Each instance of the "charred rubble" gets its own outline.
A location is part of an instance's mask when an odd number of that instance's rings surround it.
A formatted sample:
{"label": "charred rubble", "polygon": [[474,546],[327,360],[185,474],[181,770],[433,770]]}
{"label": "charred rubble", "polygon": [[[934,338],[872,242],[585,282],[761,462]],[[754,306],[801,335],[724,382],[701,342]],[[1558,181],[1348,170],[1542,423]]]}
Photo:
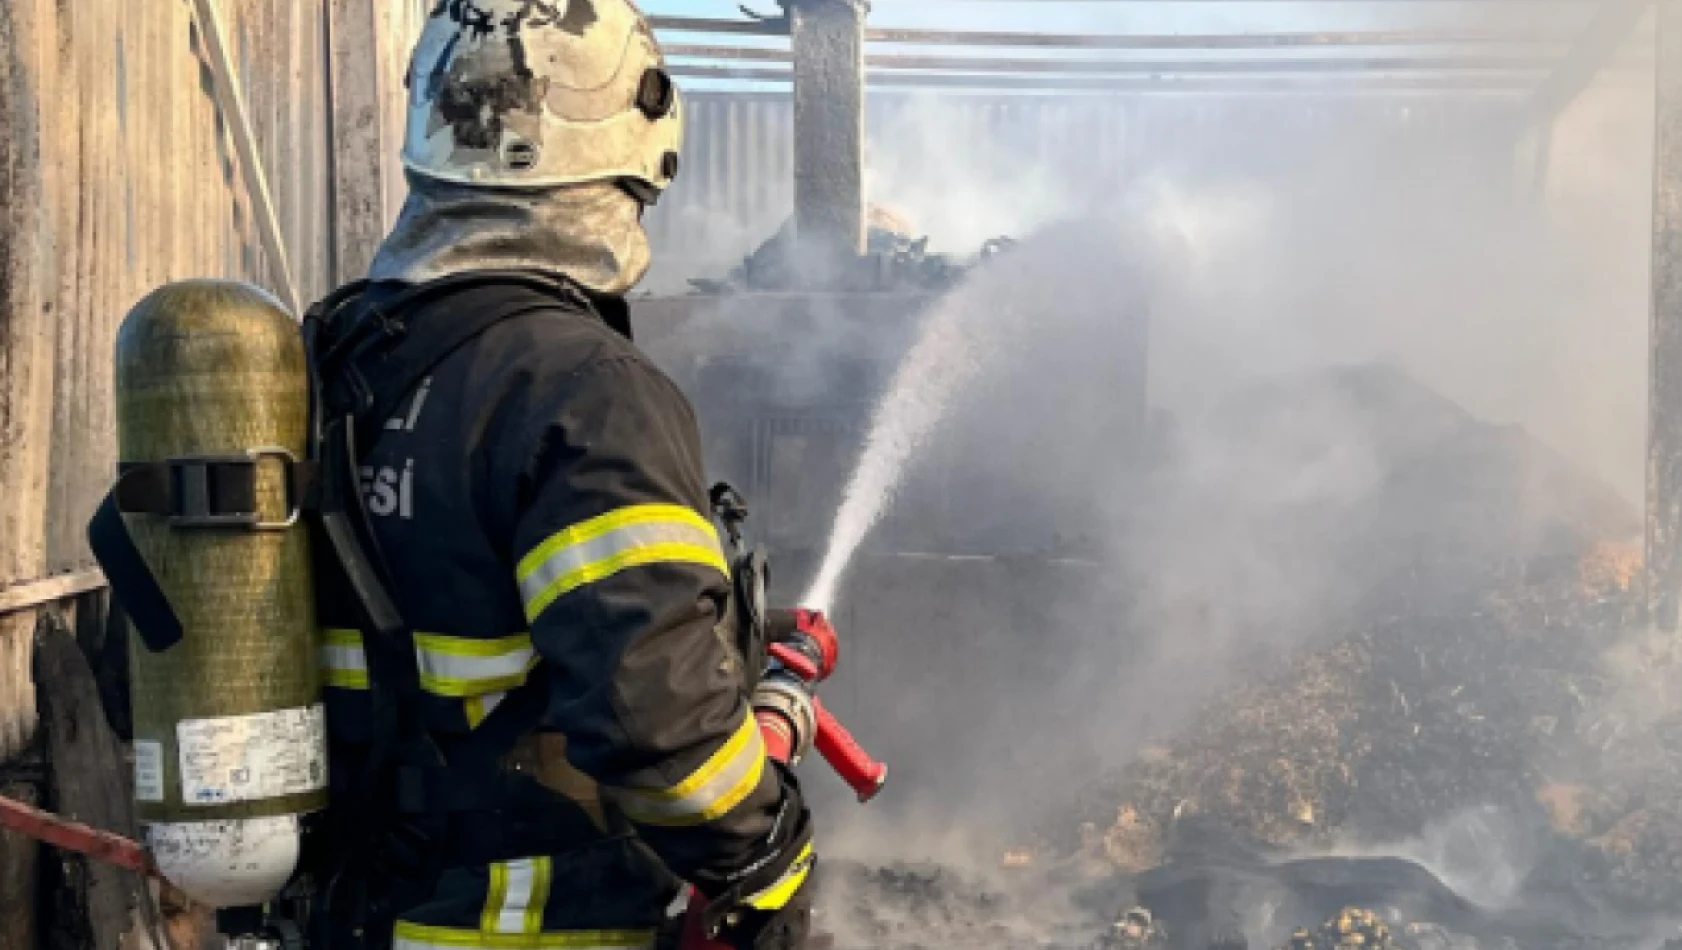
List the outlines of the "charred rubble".
{"label": "charred rubble", "polygon": [[1344,434],[1350,417],[1374,434],[1381,465],[1370,489],[1329,511],[1284,513],[1295,549],[1351,565],[1319,628],[1296,638],[1258,636],[1265,648],[1248,679],[1223,684],[1196,712],[1034,823],[1032,867],[1017,859],[982,884],[941,868],[848,868],[836,873],[855,932],[837,936],[841,946],[897,947],[1266,948],[1394,947],[1415,950],[1682,947],[1682,704],[1670,686],[1682,677],[1682,646],[1649,636],[1642,619],[1637,517],[1617,496],[1516,428],[1486,425],[1392,368],[1364,367],[1318,374],[1246,395],[1230,424],[1228,445],[1244,465],[1245,440],[1334,391],[1343,397]]}
{"label": "charred rubble", "polygon": [[[1015,240],[1002,236],[987,240],[974,255],[968,257],[930,252],[928,236],[917,236],[912,225],[898,213],[873,204],[867,208],[866,259],[872,266],[857,279],[872,289],[939,291],[951,288],[974,265],[1014,246]],[[801,289],[804,285],[794,234],[794,218],[788,218],[779,229],[722,279],[692,278],[689,282],[693,291],[705,294],[723,294],[747,291],[781,291]]]}

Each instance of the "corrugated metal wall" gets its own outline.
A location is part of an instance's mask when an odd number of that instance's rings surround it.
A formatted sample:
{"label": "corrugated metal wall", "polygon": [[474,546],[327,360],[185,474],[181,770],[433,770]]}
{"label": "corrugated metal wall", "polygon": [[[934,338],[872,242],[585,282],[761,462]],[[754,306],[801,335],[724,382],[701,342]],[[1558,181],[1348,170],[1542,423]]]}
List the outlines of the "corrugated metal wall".
{"label": "corrugated metal wall", "polygon": [[402,79],[406,75],[414,38],[418,37],[434,4],[433,0],[379,0],[379,27],[393,40],[379,47],[380,74],[386,78],[389,94],[383,95],[382,136],[392,163],[391,172],[385,176],[387,219],[394,220],[407,194],[407,186],[394,157],[403,142],[407,113],[407,102]]}
{"label": "corrugated metal wall", "polygon": [[792,111],[788,96],[699,94],[685,98],[686,126],[677,182],[647,218],[654,247],[657,273],[689,273],[714,261],[720,249],[737,256],[771,233],[791,211],[793,198]]}
{"label": "corrugated metal wall", "polygon": [[[159,283],[187,277],[248,277],[275,287],[260,246],[238,164],[215,102],[211,74],[190,7],[183,2],[84,2],[62,5],[56,22],[59,69],[42,79],[43,132],[57,256],[57,329],[51,498],[48,507],[48,570],[57,572],[87,564],[81,526],[106,487],[115,462],[110,360],[115,329],[130,304]],[[246,0],[224,5],[227,32],[296,279],[305,295],[322,290],[329,279],[330,212],[323,0]]]}
{"label": "corrugated metal wall", "polygon": [[[870,94],[867,109],[867,187],[871,201],[919,203],[919,194],[940,191],[942,173],[994,185],[1002,229],[1023,217],[1007,196],[1031,176],[1073,207],[1112,199],[1134,175],[1167,163],[1206,163],[1241,154],[1259,168],[1258,152],[1289,163],[1291,151],[1333,134],[1346,140],[1489,145],[1492,173],[1510,173],[1510,148],[1502,137],[1504,125],[1491,119],[1512,113],[1512,102],[1474,97],[1233,97],[1154,95],[1041,96],[882,92]],[[682,289],[684,277],[719,273],[772,234],[792,211],[792,110],[787,94],[700,92],[686,96],[686,137],[678,181],[649,218],[657,263],[650,284],[660,291]],[[923,228],[937,228],[940,222],[913,221]]]}
{"label": "corrugated metal wall", "polygon": [[[26,296],[0,314],[0,352],[1,371],[32,382],[0,388],[0,525],[0,591],[92,565],[81,535],[112,475],[115,463],[111,360],[115,331],[126,311],[148,290],[168,280],[196,277],[241,277],[274,288],[228,124],[217,104],[214,74],[190,0],[17,0],[0,13],[0,27],[16,49],[9,80],[16,95],[6,106],[8,135],[33,126],[39,137],[16,160],[39,163],[37,169],[10,169],[40,183],[36,209],[13,209],[29,217],[40,258],[32,279],[40,288],[39,314]],[[347,0],[216,0],[299,292],[305,300],[322,293],[332,280],[333,212],[328,50],[328,5]],[[0,612],[0,759],[17,747],[32,723],[28,651],[33,611]],[[425,0],[348,0],[353,4],[378,3],[393,35],[392,48],[378,53],[399,78],[412,36],[425,12]],[[400,120],[401,96],[386,124]]]}

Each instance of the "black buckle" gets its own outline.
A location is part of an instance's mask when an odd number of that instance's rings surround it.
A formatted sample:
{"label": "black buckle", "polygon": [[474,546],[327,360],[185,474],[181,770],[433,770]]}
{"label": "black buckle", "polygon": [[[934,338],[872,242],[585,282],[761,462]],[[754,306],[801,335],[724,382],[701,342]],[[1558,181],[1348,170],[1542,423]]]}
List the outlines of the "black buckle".
{"label": "black buckle", "polygon": [[[302,500],[297,477],[298,457],[291,451],[278,445],[251,448],[242,455],[185,456],[168,459],[170,504],[169,523],[174,528],[239,528],[258,531],[286,530],[296,524],[301,516]],[[264,520],[256,505],[256,466],[265,459],[276,459],[282,463],[287,509],[282,520]]]}

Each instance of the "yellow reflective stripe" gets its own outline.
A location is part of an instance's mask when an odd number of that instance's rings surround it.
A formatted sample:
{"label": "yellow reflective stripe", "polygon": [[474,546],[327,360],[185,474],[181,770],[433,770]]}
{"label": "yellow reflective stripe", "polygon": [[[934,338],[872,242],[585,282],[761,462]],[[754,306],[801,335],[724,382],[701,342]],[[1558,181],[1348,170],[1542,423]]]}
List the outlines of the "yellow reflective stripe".
{"label": "yellow reflective stripe", "polygon": [[528,632],[490,639],[451,636],[435,633],[417,632],[414,637],[417,648],[421,653],[460,658],[496,658],[532,651],[532,642]]}
{"label": "yellow reflective stripe", "polygon": [[729,812],[752,793],[761,781],[765,767],[766,753],[757,723],[753,717],[745,716],[742,723],[727,741],[694,772],[682,781],[666,789],[654,790],[621,788],[610,790],[615,801],[627,817],[638,823],[660,826],[686,826],[711,821]]}
{"label": "yellow reflective stripe", "polygon": [[809,876],[815,862],[815,852],[812,844],[808,843],[778,881],[770,887],[747,898],[744,903],[756,909],[764,911],[777,911],[783,909]]}
{"label": "yellow reflective stripe", "polygon": [[691,509],[680,505],[662,504],[643,504],[623,508],[592,518],[556,533],[526,554],[517,565],[517,578],[523,581],[554,554],[565,548],[590,541],[616,530],[636,524],[667,522],[688,524],[702,531],[716,535],[710,522]]}
{"label": "yellow reflective stripe", "polygon": [[517,566],[516,575],[529,619],[534,619],[563,594],[628,568],[655,563],[691,563],[709,566],[723,573],[729,573],[714,525],[692,510],[679,505],[651,504],[625,507],[556,532],[525,555]]}
{"label": "yellow reflective stripe", "polygon": [[321,633],[324,645],[351,647],[361,650],[363,642],[363,636],[359,630],[342,628],[324,628]]}
{"label": "yellow reflective stripe", "polygon": [[494,639],[463,638],[430,633],[415,633],[415,641],[422,688],[437,695],[459,697],[512,689],[522,684],[538,661],[528,633]]}
{"label": "yellow reflective stripe", "polygon": [[463,948],[485,948],[489,950],[653,950],[655,934],[654,930],[577,930],[527,934],[501,934],[467,929],[422,925],[400,920],[394,927],[393,950],[437,950]]}
{"label": "yellow reflective stripe", "polygon": [[543,913],[549,896],[552,876],[552,866],[551,859],[547,857],[534,859],[535,863],[530,898],[526,911],[523,931],[530,934],[537,934],[542,931]]}
{"label": "yellow reflective stripe", "polygon": [[[414,637],[422,689],[433,694],[457,699],[508,691],[522,685],[538,661],[528,633],[488,639],[450,636],[432,633],[416,633]],[[332,628],[323,631],[317,658],[328,686],[352,689],[368,689],[369,683],[366,655],[360,631]],[[495,706],[494,700],[484,712]]]}
{"label": "yellow reflective stripe", "polygon": [[351,690],[368,690],[370,686],[370,680],[366,670],[359,671],[353,670],[328,669],[324,671],[324,684],[329,687]]}
{"label": "yellow reflective stripe", "polygon": [[552,863],[547,856],[493,863],[489,867],[489,885],[485,904],[481,916],[481,931],[505,934],[537,934],[541,932],[544,906],[548,897]]}
{"label": "yellow reflective stripe", "polygon": [[368,670],[360,632],[352,629],[326,628],[321,631],[321,639],[318,648],[318,664],[327,686],[345,689],[369,689]]}
{"label": "yellow reflective stripe", "polygon": [[479,695],[466,696],[463,700],[465,716],[470,728],[477,728],[491,712],[495,710],[506,697],[506,692],[496,691]]}
{"label": "yellow reflective stripe", "polygon": [[503,905],[506,899],[508,884],[508,868],[506,863],[496,862],[488,866],[489,878],[486,900],[481,915],[480,929],[485,932],[497,932]]}

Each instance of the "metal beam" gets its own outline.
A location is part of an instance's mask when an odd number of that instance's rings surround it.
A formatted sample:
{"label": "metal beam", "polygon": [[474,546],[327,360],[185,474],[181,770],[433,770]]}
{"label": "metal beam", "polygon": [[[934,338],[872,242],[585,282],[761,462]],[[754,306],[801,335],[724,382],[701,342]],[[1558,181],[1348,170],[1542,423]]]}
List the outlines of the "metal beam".
{"label": "metal beam", "polygon": [[[892,54],[866,54],[865,65],[879,68],[955,72],[1051,74],[1176,74],[1335,73],[1427,70],[1444,71],[1538,71],[1548,69],[1556,62],[1553,58],[1531,56],[1435,57],[1390,57],[1230,60],[1212,59],[1190,60],[1023,58],[1010,59]],[[748,62],[792,62],[791,51],[750,47],[724,47],[665,43],[663,50],[670,57]]]}
{"label": "metal beam", "polygon": [[277,211],[268,182],[234,63],[229,50],[215,0],[192,0],[206,46],[217,100],[242,166],[247,192],[272,274],[279,285],[276,289],[295,317],[302,318],[301,296],[292,271]]}
{"label": "metal beam", "polygon": [[1652,267],[1652,302],[1650,332],[1649,428],[1647,467],[1645,582],[1649,621],[1655,629],[1671,633],[1682,631],[1682,0],[1659,0],[1658,4]]}
{"label": "metal beam", "polygon": [[1589,24],[1577,38],[1563,62],[1535,91],[1527,108],[1526,120],[1531,125],[1546,125],[1567,108],[1592,82],[1631,34],[1654,0],[1602,0],[1600,7]]}
{"label": "metal beam", "polygon": [[[1564,48],[1572,38],[1554,31],[1521,30],[1507,31],[1364,31],[1233,34],[1066,34],[963,31],[878,27],[865,29],[866,42],[998,47],[1130,50],[1242,50],[1308,47],[1472,45],[1549,45]],[[703,18],[656,16],[649,19],[658,33],[683,32],[756,36],[785,36],[787,28],[781,20],[737,21]]]}
{"label": "metal beam", "polygon": [[[1482,74],[1466,78],[1378,76],[1363,78],[1335,77],[1265,78],[1238,77],[1228,81],[1203,76],[1197,79],[1065,76],[966,75],[874,72],[867,76],[867,88],[956,88],[986,90],[1087,90],[1117,92],[1219,92],[1238,95],[1253,91],[1305,90],[1310,91],[1457,91],[1520,94],[1531,87],[1525,78]],[[792,71],[754,67],[691,65],[675,64],[669,67],[674,76],[687,78],[788,83],[794,79]]]}
{"label": "metal beam", "polygon": [[1558,44],[1563,42],[1557,33],[1523,32],[1449,32],[1445,31],[1371,32],[1321,32],[1179,35],[1061,34],[962,31],[958,32],[915,29],[877,28],[867,31],[867,41],[943,45],[1070,48],[1075,49],[1265,49],[1336,46],[1539,43]]}
{"label": "metal beam", "polygon": [[144,846],[134,840],[50,813],[25,802],[0,796],[0,826],[61,849],[93,858],[118,867],[144,874],[154,873],[151,858]]}
{"label": "metal beam", "polygon": [[66,574],[0,588],[0,615],[56,602],[78,596],[104,587],[107,583],[105,576],[98,568]]}
{"label": "metal beam", "polygon": [[[1578,6],[1598,2],[1598,0],[950,0],[956,2],[1058,3],[1077,2],[1123,4],[1149,4],[1159,7],[1172,7],[1176,5],[1220,2],[1267,3],[1339,3],[1386,4],[1394,6],[1405,6],[1434,3],[1452,3],[1476,7],[1496,2],[1503,5],[1520,4],[1527,6]],[[948,2],[948,0],[889,0],[881,4],[885,7],[899,6],[910,2]]]}
{"label": "metal beam", "polygon": [[779,18],[763,20],[726,20],[714,18],[654,15],[647,18],[656,33],[671,31],[766,36],[788,36],[787,22]]}

